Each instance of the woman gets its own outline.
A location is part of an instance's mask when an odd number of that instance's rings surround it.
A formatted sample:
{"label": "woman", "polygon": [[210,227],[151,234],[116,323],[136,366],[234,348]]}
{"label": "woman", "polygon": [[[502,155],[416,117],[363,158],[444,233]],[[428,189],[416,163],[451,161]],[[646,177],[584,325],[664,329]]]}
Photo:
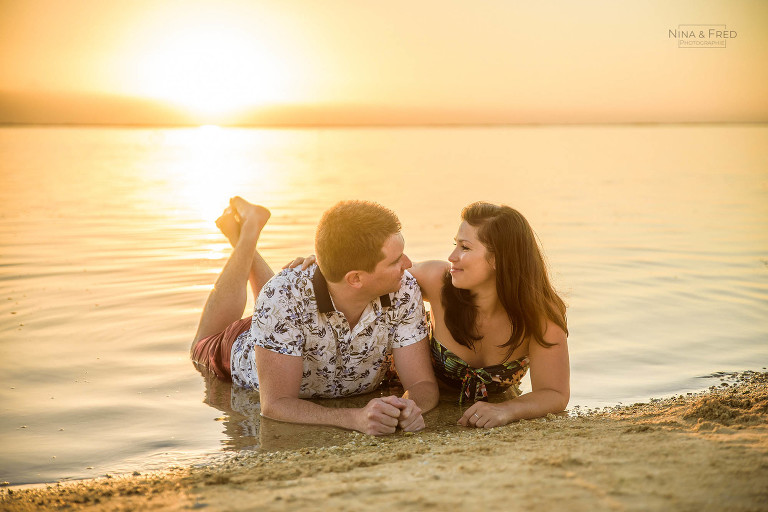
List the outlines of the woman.
{"label": "woman", "polygon": [[[565,304],[552,287],[533,230],[521,214],[510,207],[478,202],[463,208],[455,246],[447,261],[429,261],[415,264],[411,271],[421,287],[424,298],[431,306],[431,347],[434,370],[439,380],[459,393],[459,402],[474,402],[458,421],[460,425],[488,428],[518,420],[538,417],[565,410],[569,399],[569,366]],[[484,402],[489,393],[505,391],[513,393],[530,367],[532,392],[497,403]]]}
{"label": "woman", "polygon": [[[510,207],[478,202],[463,208],[454,249],[447,261],[428,261],[414,264],[410,271],[420,285],[424,300],[430,303],[431,347],[433,366],[439,381],[457,395],[459,403],[472,403],[457,423],[466,426],[488,428],[507,424],[516,420],[534,418],[563,411],[568,404],[570,392],[565,305],[550,283],[545,264],[532,228],[520,213]],[[519,395],[518,385],[530,367],[532,390],[529,394]],[[489,394],[504,392],[510,399],[494,403],[485,401]],[[289,266],[295,266],[303,261],[300,257]],[[303,263],[308,266],[315,260],[311,257]]]}

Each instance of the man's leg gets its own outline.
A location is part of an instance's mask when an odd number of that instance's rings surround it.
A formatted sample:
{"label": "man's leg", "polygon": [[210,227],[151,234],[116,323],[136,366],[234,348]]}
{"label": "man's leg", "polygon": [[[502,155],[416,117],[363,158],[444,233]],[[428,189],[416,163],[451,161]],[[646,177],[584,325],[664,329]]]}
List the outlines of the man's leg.
{"label": "man's leg", "polygon": [[233,241],[233,226],[225,213],[217,223],[233,245],[234,249],[210,293],[203,310],[197,331],[192,344],[192,348],[199,340],[223,331],[226,327],[242,318],[247,298],[246,282],[250,280],[256,297],[261,287],[272,275],[272,271],[260,255],[256,254],[256,245],[261,232],[271,213],[263,207],[251,204],[236,196],[230,201],[234,221],[240,228]]}

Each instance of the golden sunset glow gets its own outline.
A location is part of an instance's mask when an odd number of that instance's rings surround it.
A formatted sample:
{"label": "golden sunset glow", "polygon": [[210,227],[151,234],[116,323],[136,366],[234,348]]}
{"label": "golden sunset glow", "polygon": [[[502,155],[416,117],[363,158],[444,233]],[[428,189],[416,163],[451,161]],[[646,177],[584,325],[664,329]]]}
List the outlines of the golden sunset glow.
{"label": "golden sunset glow", "polygon": [[168,32],[154,35],[136,56],[137,72],[132,89],[140,95],[162,100],[188,108],[194,113],[212,116],[233,114],[251,107],[288,102],[295,98],[296,90],[291,63],[286,55],[269,51],[265,43],[258,39],[258,26],[248,30],[235,18],[214,23],[203,19],[188,20]]}
{"label": "golden sunset glow", "polygon": [[[632,1],[619,8],[607,1],[537,3],[513,0],[447,5],[436,0],[372,2],[290,0],[282,1],[135,0],[130,2],[6,0],[0,4],[0,122],[41,123],[214,124],[378,124],[710,122],[762,122],[768,119],[768,97],[763,91],[768,79],[767,3],[743,0],[702,2]],[[703,21],[727,28],[729,37],[720,47],[680,47],[677,27]]]}

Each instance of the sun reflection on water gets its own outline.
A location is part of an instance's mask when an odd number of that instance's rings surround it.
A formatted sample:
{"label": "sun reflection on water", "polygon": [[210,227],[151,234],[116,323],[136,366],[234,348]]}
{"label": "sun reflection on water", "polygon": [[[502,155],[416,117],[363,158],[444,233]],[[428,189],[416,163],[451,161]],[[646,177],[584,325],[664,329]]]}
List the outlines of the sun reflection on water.
{"label": "sun reflection on water", "polygon": [[174,147],[181,155],[171,163],[172,167],[168,171],[173,196],[178,208],[199,219],[212,225],[228,204],[230,198],[254,187],[269,188],[275,185],[276,177],[263,165],[253,158],[238,136],[233,137],[232,129],[223,128],[213,125],[206,125],[195,129],[167,131],[166,136],[166,143]]}

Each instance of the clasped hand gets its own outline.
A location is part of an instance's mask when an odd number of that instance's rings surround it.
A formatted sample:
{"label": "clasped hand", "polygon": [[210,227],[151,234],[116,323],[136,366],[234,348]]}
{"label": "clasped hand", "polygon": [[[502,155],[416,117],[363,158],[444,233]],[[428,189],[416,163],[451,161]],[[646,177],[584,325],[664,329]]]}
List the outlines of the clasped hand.
{"label": "clasped hand", "polygon": [[421,410],[413,400],[402,398],[393,395],[385,397],[372,399],[358,414],[358,424],[355,430],[372,435],[384,435],[394,433],[397,427],[408,432],[420,431],[426,427]]}

